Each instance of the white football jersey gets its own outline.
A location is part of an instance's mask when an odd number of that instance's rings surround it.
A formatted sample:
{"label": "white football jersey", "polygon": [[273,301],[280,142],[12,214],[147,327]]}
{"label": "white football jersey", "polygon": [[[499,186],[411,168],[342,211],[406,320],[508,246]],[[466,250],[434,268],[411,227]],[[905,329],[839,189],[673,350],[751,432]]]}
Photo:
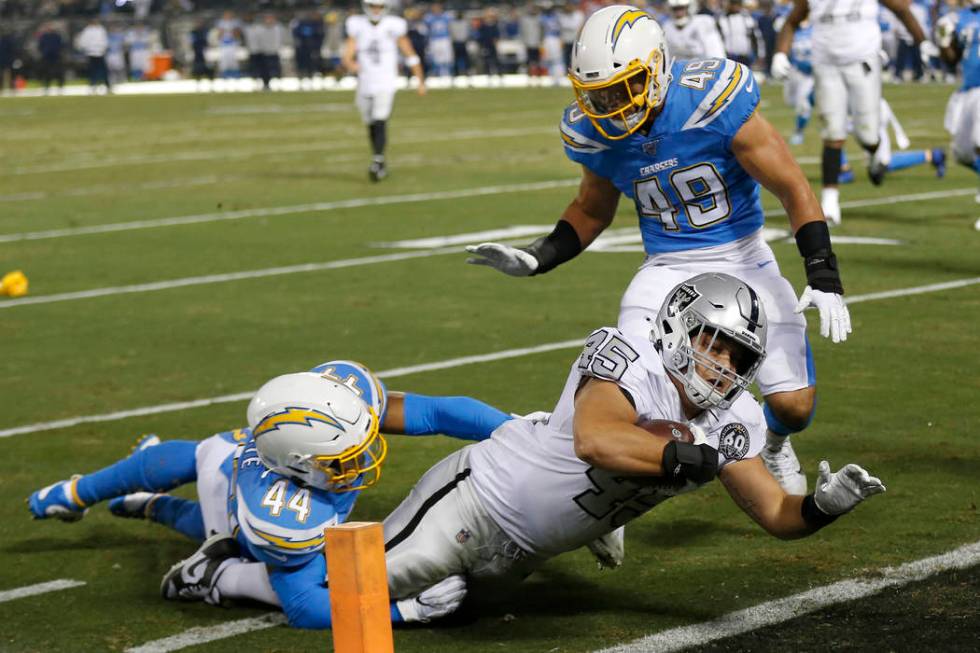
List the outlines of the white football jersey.
{"label": "white football jersey", "polygon": [[813,62],[819,65],[845,65],[863,61],[877,56],[881,48],[881,34],[878,18],[879,9],[877,0],[853,0],[846,2],[835,0],[808,0],[809,10],[809,21],[812,26]]}
{"label": "white football jersey", "polygon": [[[503,423],[490,438],[470,447],[471,484],[484,507],[500,528],[524,550],[535,555],[553,556],[580,547],[639,516],[668,498],[697,488],[692,482],[682,489],[639,484],[626,477],[595,468],[575,456],[573,434],[574,398],[584,376],[614,381],[631,397],[640,420],[667,419],[686,423],[679,394],[666,372],[659,355],[649,341],[632,338],[609,326],[591,333],[584,350],[573,366],[560,399],[548,423],[517,419]],[[748,393],[743,393],[728,411],[707,411],[691,422],[704,429],[709,444],[719,450],[719,467],[758,455],[764,445],[766,428],[761,408]]]}
{"label": "white football jersey", "polygon": [[710,16],[698,14],[690,17],[683,27],[678,27],[672,20],[662,23],[670,54],[677,59],[725,58],[726,54],[724,46],[714,21]]}
{"label": "white football jersey", "polygon": [[389,92],[395,89],[398,76],[399,51],[397,44],[398,39],[407,33],[407,22],[401,17],[385,15],[377,23],[373,23],[364,15],[352,15],[346,19],[346,34],[355,40],[356,46],[358,70],[358,91],[362,94],[369,94],[373,92]]}

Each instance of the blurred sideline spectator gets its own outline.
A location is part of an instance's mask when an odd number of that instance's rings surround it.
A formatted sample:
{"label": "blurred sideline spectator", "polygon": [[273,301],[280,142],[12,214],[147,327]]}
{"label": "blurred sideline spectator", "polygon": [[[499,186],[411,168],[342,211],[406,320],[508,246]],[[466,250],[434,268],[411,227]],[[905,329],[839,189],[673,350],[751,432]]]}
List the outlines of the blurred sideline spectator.
{"label": "blurred sideline spectator", "polygon": [[92,18],[84,29],[75,38],[75,48],[88,58],[88,76],[89,84],[93,92],[101,85],[105,85],[107,92],[111,92],[111,83],[108,76],[108,71],[105,56],[108,49],[108,33],[98,18]]}
{"label": "blurred sideline spectator", "polygon": [[42,24],[37,36],[37,46],[40,58],[39,65],[39,77],[46,91],[50,89],[51,81],[57,81],[59,88],[64,88],[65,78],[65,72],[63,58],[64,39],[51,21]]}

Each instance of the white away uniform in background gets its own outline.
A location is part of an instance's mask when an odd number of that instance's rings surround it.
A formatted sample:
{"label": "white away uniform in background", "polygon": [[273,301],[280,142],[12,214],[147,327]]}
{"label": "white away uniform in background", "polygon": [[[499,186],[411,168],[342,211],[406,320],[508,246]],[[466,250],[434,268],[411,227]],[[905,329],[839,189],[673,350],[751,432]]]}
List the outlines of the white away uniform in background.
{"label": "white away uniform in background", "polygon": [[835,0],[809,0],[809,19],[812,29],[813,72],[816,86],[816,105],[824,124],[821,136],[825,140],[845,140],[847,133],[848,108],[853,118],[855,135],[862,144],[873,145],[877,142],[880,125],[879,109],[881,96],[881,64],[878,53],[881,49],[881,33],[878,21],[878,4],[876,0],[854,0],[846,3]]}
{"label": "white away uniform in background", "polygon": [[678,26],[673,20],[665,20],[662,24],[670,54],[678,59],[725,58],[725,50],[722,38],[713,19],[709,16],[697,14],[690,17],[683,27]]}
{"label": "white away uniform in background", "polygon": [[[398,508],[385,521],[388,579],[393,598],[414,595],[451,574],[464,573],[473,580],[520,580],[548,558],[581,547],[637,517],[667,499],[698,487],[692,483],[682,488],[641,484],[591,466],[575,456],[573,434],[574,396],[584,376],[616,382],[631,397],[640,420],[663,419],[685,422],[679,394],[663,367],[660,357],[648,339],[635,339],[609,326],[591,333],[569,376],[549,422],[515,419],[502,424],[489,439],[456,452],[430,469]],[[705,430],[708,443],[719,450],[719,467],[758,455],[764,444],[766,428],[762,409],[746,392],[726,411],[707,411],[693,422]]]}
{"label": "white away uniform in background", "polygon": [[390,116],[397,84],[399,55],[397,43],[399,38],[407,33],[407,22],[401,17],[385,15],[376,23],[371,22],[366,15],[354,15],[347,18],[346,25],[346,34],[356,42],[356,59],[358,67],[358,85],[355,101],[365,124],[377,121],[386,121]]}

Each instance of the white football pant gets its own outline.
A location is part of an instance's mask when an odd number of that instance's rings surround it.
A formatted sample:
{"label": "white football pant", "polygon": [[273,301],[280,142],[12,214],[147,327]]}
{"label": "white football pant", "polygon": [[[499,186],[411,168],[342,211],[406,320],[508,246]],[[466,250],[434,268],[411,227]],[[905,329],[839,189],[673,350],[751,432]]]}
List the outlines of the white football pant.
{"label": "white football pant", "polygon": [[878,142],[880,127],[881,72],[881,61],[875,56],[866,61],[841,66],[813,64],[816,90],[816,105],[823,124],[821,139],[834,141],[846,139],[849,113],[853,120],[855,136],[862,145],[870,146]]}

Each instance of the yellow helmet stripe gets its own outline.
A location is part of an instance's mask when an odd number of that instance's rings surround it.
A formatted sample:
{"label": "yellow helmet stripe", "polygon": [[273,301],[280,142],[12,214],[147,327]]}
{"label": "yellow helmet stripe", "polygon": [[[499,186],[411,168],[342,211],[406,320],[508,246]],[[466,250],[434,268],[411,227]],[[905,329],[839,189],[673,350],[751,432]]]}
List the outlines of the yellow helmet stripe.
{"label": "yellow helmet stripe", "polygon": [[619,37],[626,26],[632,26],[638,20],[651,17],[644,10],[635,9],[624,11],[617,20],[613,27],[611,38],[613,47],[615,47]]}
{"label": "yellow helmet stripe", "polygon": [[346,430],[336,419],[325,413],[316,410],[297,407],[288,407],[283,410],[269,415],[259,422],[253,430],[253,437],[257,438],[263,434],[276,429],[280,426],[288,424],[312,426],[312,422],[320,422],[342,430]]}

